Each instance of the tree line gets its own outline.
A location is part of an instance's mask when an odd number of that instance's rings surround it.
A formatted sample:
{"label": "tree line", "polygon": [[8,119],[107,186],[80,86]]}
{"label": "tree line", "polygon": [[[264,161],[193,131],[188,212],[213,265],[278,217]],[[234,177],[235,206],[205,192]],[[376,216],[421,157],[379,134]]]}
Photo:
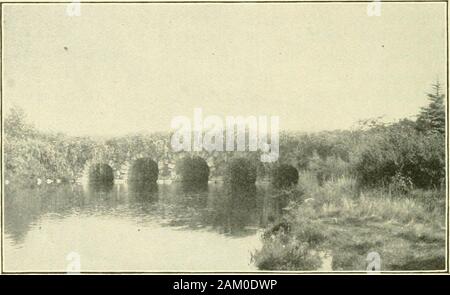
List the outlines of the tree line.
{"label": "tree line", "polygon": [[[386,123],[379,119],[371,119],[359,122],[358,128],[350,130],[325,131],[316,133],[282,132],[280,136],[280,158],[276,164],[259,162],[259,152],[239,152],[239,157],[244,157],[254,162],[257,167],[257,178],[262,179],[269,177],[273,165],[288,164],[296,168],[300,173],[307,172],[313,173],[320,183],[332,178],[344,175],[351,175],[357,178],[361,186],[385,186],[394,185],[406,190],[410,187],[427,188],[442,186],[445,180],[445,95],[440,84],[436,82],[433,86],[433,92],[428,94],[428,105],[420,110],[415,119],[404,119],[391,123]],[[82,176],[87,164],[95,162],[105,163],[117,170],[139,158],[151,158],[158,163],[160,177],[170,177],[176,162],[186,156],[186,152],[172,152],[170,146],[170,133],[141,134],[121,136],[106,139],[86,136],[74,137],[59,133],[41,132],[27,122],[24,110],[14,106],[4,120],[4,131],[5,179],[24,184],[34,183],[37,178],[59,179],[72,181]],[[192,153],[205,159],[210,167],[210,177],[223,177],[226,162],[235,156],[233,152],[217,152],[209,153],[205,151]]]}

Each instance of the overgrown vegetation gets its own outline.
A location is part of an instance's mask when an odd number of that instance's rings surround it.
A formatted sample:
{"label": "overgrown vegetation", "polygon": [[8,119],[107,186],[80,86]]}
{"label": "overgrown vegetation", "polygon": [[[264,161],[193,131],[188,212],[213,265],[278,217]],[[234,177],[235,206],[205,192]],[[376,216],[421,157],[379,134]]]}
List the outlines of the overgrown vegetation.
{"label": "overgrown vegetation", "polygon": [[278,165],[273,168],[271,177],[272,179],[272,185],[276,188],[284,188],[289,187],[298,183],[298,179],[299,175],[297,170],[294,166],[287,164],[280,164],[282,165]]}
{"label": "overgrown vegetation", "polygon": [[362,185],[372,186],[392,184],[397,183],[405,187],[410,186],[421,188],[435,188],[440,187],[445,177],[445,137],[443,133],[437,132],[426,132],[418,131],[415,127],[414,122],[404,120],[398,123],[387,126],[378,126],[370,131],[365,135],[364,146],[360,149],[357,160],[355,163],[355,175],[357,175]]}
{"label": "overgrown vegetation", "polygon": [[428,106],[422,109],[416,120],[404,120],[389,124],[374,120],[365,121],[360,129],[354,132],[342,133],[337,137],[323,137],[305,150],[299,141],[297,147],[290,150],[304,150],[294,158],[290,152],[285,161],[296,162],[302,171],[298,187],[302,193],[288,192],[289,205],[285,208],[288,213],[272,222],[265,232],[262,249],[254,253],[253,259],[260,269],[277,270],[316,270],[326,268],[324,257],[331,257],[331,270],[366,270],[368,264],[367,257],[370,252],[378,252],[381,258],[381,270],[445,270],[445,245],[446,241],[445,204],[445,116],[444,97],[439,84],[435,84],[434,93],[428,95],[430,101]]}
{"label": "overgrown vegetation", "polygon": [[312,270],[320,268],[325,254],[331,255],[333,270],[365,270],[367,253],[375,251],[382,255],[382,270],[442,269],[445,258],[445,104],[441,86],[437,83],[429,96],[429,104],[420,111],[415,120],[408,119],[387,123],[378,118],[361,121],[359,127],[351,130],[310,133],[283,132],[280,136],[280,158],[276,165],[258,162],[259,154],[252,152],[241,152],[235,159],[233,153],[218,153],[198,152],[191,154],[172,152],[169,145],[170,134],[133,135],[107,139],[76,137],[40,132],[26,123],[24,112],[14,107],[5,120],[5,179],[27,185],[41,178],[74,180],[80,177],[87,166],[94,163],[104,163],[117,170],[139,158],[152,158],[159,167],[159,177],[171,177],[176,162],[183,159],[177,170],[182,180],[193,183],[208,181],[208,177],[221,177],[229,184],[232,196],[254,195],[256,179],[271,175],[274,186],[279,189],[273,197],[287,199],[286,214],[281,218],[274,217],[264,236],[264,247],[254,255],[255,263],[262,269],[293,270]]}
{"label": "overgrown vegetation", "polygon": [[407,195],[393,195],[382,189],[373,189],[358,193],[356,179],[344,177],[328,181],[321,186],[309,175],[303,173],[299,182],[305,188],[300,199],[298,194],[290,194],[291,199],[285,215],[271,224],[266,230],[263,240],[263,247],[254,254],[255,263],[260,269],[273,270],[314,270],[321,269],[324,254],[330,256],[332,270],[355,270],[366,271],[367,264],[366,257],[371,252],[378,252],[381,257],[381,270],[441,270],[445,268],[445,192],[433,190],[426,193],[435,195],[434,206],[429,206],[416,196],[425,193],[419,190]]}

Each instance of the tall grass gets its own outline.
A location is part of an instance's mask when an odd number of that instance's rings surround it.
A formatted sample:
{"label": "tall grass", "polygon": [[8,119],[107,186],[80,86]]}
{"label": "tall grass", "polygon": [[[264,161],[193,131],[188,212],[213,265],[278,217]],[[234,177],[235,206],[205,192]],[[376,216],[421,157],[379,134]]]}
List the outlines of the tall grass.
{"label": "tall grass", "polygon": [[[382,260],[382,270],[436,270],[445,268],[445,213],[440,206],[431,206],[432,203],[445,201],[445,192],[416,190],[407,195],[396,195],[382,188],[361,190],[354,178],[344,176],[319,184],[312,172],[300,175],[299,184],[303,191],[302,197],[291,203],[289,213],[273,224],[266,231],[262,249],[254,253],[254,260],[259,269],[298,270],[317,270],[321,265],[318,253],[331,253],[333,270],[365,270],[367,265],[366,259],[369,252],[378,252]],[[423,202],[424,196],[433,196],[433,201]],[[289,260],[288,264],[283,263]]]}

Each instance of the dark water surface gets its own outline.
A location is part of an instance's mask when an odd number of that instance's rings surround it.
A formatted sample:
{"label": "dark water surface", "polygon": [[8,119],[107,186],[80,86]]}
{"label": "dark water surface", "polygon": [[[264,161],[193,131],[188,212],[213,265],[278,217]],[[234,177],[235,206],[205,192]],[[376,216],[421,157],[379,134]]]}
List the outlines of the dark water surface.
{"label": "dark water surface", "polygon": [[145,185],[116,184],[112,186],[46,185],[33,189],[20,189],[10,185],[5,187],[4,208],[5,227],[4,254],[4,271],[66,271],[73,266],[73,256],[79,256],[81,271],[243,271],[256,270],[251,261],[251,253],[261,246],[260,236],[268,221],[280,214],[280,203],[270,197],[269,189],[263,184],[247,191],[225,189],[221,184],[209,185],[205,192],[187,192],[179,184],[159,185],[156,189]]}

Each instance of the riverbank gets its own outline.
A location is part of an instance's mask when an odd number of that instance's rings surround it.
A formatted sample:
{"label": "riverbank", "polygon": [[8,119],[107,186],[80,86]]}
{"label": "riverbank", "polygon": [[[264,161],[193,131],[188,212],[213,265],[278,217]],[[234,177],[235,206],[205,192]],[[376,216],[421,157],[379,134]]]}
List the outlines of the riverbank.
{"label": "riverbank", "polygon": [[319,254],[326,253],[331,256],[332,270],[359,271],[366,271],[368,267],[377,268],[382,271],[429,270],[445,270],[445,244],[446,238],[445,207],[445,191],[414,190],[404,194],[399,194],[378,189],[359,191],[355,180],[343,177],[335,180],[331,180],[320,186],[307,176],[300,177],[299,189],[288,193],[292,200],[286,209],[287,213],[265,230],[262,249],[254,253],[253,259],[260,270],[319,270],[324,260]]}

